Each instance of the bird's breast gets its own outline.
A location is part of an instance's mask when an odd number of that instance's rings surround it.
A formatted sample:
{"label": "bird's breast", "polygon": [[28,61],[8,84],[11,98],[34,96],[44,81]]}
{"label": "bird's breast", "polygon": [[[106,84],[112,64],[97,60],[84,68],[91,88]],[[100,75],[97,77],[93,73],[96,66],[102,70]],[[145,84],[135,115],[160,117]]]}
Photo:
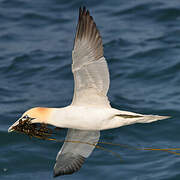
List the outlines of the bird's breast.
{"label": "bird's breast", "polygon": [[110,108],[103,108],[85,107],[81,107],[69,106],[71,107],[62,108],[56,111],[53,118],[54,120],[54,124],[51,124],[59,127],[70,128],[85,130],[100,130],[102,125],[106,121],[110,119],[113,114],[111,113]]}

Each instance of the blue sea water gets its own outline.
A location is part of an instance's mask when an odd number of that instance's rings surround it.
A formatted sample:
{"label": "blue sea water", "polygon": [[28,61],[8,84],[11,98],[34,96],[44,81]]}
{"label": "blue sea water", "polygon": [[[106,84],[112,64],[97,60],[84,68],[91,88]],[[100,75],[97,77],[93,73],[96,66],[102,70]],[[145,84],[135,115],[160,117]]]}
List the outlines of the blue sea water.
{"label": "blue sea water", "polygon": [[[87,6],[93,16],[102,36],[104,45],[104,53],[109,66],[111,85],[108,95],[113,107],[125,110],[146,114],[171,115],[171,119],[148,124],[137,124],[101,132],[101,141],[125,144],[141,148],[165,148],[180,147],[180,135],[179,131],[180,125],[180,28],[180,0],[167,1],[163,0],[119,0],[79,1],[51,0],[36,1],[14,0],[0,0],[0,180],[37,180],[42,179],[46,180],[53,179],[52,172],[56,155],[62,144],[55,142],[31,139],[21,134],[7,132],[8,127],[26,110],[34,106],[61,107],[70,104],[73,94],[73,77],[71,71],[71,55],[78,15],[78,8],[83,5]],[[58,177],[57,179],[68,180],[72,179],[85,180],[99,179],[110,180],[124,179],[131,180],[180,180],[180,156],[160,151],[146,151],[105,145],[105,147],[121,155],[121,160],[109,153],[96,149],[86,161],[80,171],[72,175]],[[66,132],[60,133],[58,138],[63,139]]]}

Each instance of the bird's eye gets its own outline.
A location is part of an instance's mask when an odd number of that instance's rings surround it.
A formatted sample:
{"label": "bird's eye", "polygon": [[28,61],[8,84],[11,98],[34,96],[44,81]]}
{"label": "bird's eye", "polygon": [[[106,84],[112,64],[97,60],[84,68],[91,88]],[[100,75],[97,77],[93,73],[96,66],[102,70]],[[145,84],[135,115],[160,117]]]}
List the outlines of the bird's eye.
{"label": "bird's eye", "polygon": [[30,116],[27,115],[23,116],[23,119],[28,119],[29,117]]}

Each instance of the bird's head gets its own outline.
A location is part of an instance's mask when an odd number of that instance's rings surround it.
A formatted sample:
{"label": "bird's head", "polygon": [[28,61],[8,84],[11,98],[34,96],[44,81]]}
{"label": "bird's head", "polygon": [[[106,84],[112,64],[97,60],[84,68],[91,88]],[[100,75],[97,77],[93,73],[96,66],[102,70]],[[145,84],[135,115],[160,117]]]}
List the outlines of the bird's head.
{"label": "bird's head", "polygon": [[9,127],[8,132],[10,132],[14,131],[14,127],[18,125],[18,124],[23,122],[25,121],[29,121],[31,123],[43,123],[47,124],[51,114],[51,110],[50,108],[36,107],[37,108],[33,108],[28,110],[24,113],[23,114],[13,125]]}

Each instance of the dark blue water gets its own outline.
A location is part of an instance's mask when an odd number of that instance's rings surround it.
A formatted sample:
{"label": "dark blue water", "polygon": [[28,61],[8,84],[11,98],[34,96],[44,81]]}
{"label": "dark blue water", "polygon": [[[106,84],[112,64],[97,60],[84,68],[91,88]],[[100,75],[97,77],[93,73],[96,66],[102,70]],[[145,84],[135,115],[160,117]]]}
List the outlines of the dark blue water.
{"label": "dark blue water", "polygon": [[[180,5],[179,0],[168,1],[162,0],[132,0],[128,1],[122,0],[110,0],[84,2],[79,0],[75,1],[56,0],[50,1],[0,0],[0,179],[5,180],[37,180],[42,179],[46,180],[53,179],[52,172],[56,155],[62,144],[54,142],[31,139],[23,135],[14,133],[8,134],[7,129],[23,112],[32,107],[38,106],[53,107],[62,107],[71,103],[73,92],[73,77],[71,71],[71,53],[77,20],[79,6],[86,5],[89,9],[95,20],[103,38],[105,56],[108,62],[111,78],[111,85],[108,95],[113,107],[145,114],[172,115],[171,119],[148,124],[137,124],[103,132],[101,137],[103,141],[125,144],[137,147],[154,147],[159,148],[180,147],[180,74]],[[166,152],[154,151],[141,151],[118,147],[106,146],[108,148],[120,154],[123,161],[110,154],[96,149],[78,173],[68,176],[58,177],[65,180],[75,179],[82,180],[103,179],[154,180],[180,180],[180,157]],[[64,139],[65,134],[61,133],[58,138]]]}

